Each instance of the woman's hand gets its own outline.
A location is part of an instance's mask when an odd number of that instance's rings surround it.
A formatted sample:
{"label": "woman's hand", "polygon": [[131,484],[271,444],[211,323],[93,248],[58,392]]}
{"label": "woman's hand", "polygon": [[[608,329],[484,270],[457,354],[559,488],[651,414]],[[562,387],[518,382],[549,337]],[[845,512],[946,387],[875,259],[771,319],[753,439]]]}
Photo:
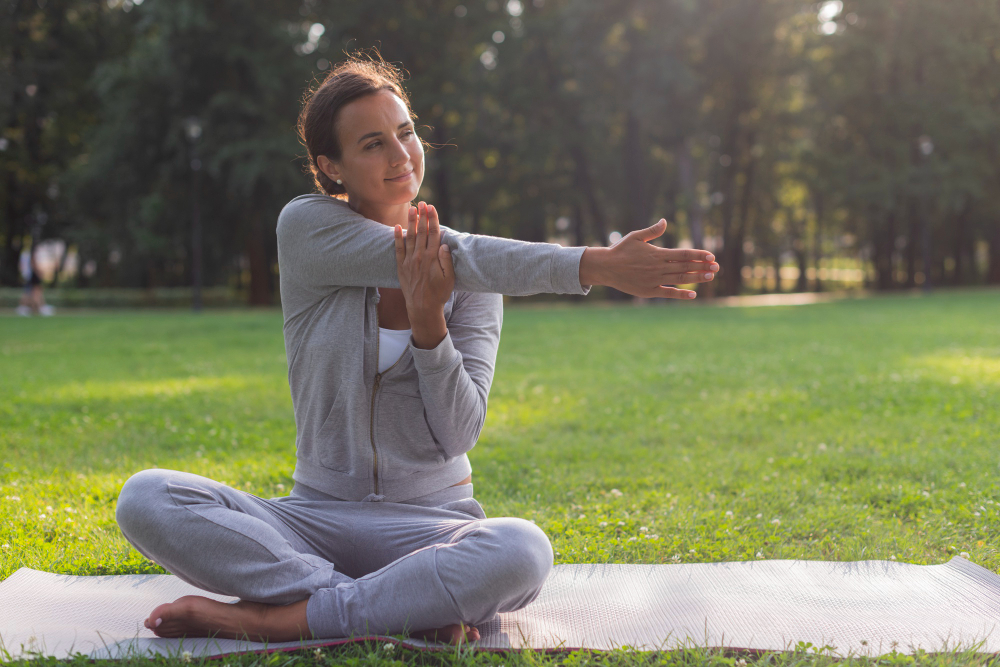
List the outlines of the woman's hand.
{"label": "woman's hand", "polygon": [[654,246],[648,242],[664,234],[667,221],[662,220],[648,228],[631,232],[611,248],[587,248],[580,263],[580,280],[582,285],[605,285],[634,296],[689,299],[697,296],[694,291],[677,289],[666,285],[702,283],[712,281],[719,267],[713,254],[705,250],[687,249],[671,249]]}
{"label": "woman's hand", "polygon": [[449,246],[441,244],[441,232],[435,208],[421,202],[418,207],[410,207],[406,232],[397,224],[394,229],[397,271],[401,289],[403,293],[411,326],[413,341],[418,348],[429,349],[435,348],[448,333],[443,310],[454,289],[455,279]]}

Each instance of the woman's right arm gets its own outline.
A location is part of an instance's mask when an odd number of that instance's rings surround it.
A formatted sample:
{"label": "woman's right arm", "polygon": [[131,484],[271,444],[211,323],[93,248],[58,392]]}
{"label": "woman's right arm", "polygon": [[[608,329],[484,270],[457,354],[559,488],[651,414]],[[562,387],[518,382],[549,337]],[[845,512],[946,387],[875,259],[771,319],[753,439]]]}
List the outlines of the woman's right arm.
{"label": "woman's right arm", "polygon": [[[277,230],[280,272],[293,274],[299,284],[307,284],[319,289],[344,286],[399,287],[396,264],[393,228],[368,219],[350,209],[346,203],[325,195],[308,195],[292,200],[279,214]],[[459,291],[513,295],[519,296],[541,293],[562,293],[585,294],[590,290],[579,282],[580,259],[585,248],[566,248],[551,243],[530,243],[482,235],[464,234],[442,227],[445,242],[451,248],[455,270],[455,289]]]}
{"label": "woman's right arm", "polygon": [[[460,291],[518,296],[542,293],[588,294],[591,284],[609,285],[638,296],[679,297],[683,291],[659,287],[680,271],[694,270],[695,265],[708,268],[703,262],[715,260],[704,250],[669,250],[634,241],[634,232],[613,248],[562,247],[552,243],[533,243],[482,235],[467,234],[441,227],[442,241],[450,247],[455,270],[455,290]],[[393,228],[368,219],[350,209],[346,202],[323,195],[306,195],[292,200],[279,215],[277,230],[279,264],[282,275],[320,294],[342,286],[399,287]],[[677,279],[670,282],[704,282],[699,274],[686,274],[684,280]],[[668,253],[677,253],[676,260]]]}

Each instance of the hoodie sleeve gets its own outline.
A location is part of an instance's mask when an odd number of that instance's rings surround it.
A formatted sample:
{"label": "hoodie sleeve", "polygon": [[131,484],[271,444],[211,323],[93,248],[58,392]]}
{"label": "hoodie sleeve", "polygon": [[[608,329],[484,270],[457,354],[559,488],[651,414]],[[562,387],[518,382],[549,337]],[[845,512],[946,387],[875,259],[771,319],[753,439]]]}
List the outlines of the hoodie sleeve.
{"label": "hoodie sleeve", "polygon": [[426,350],[410,346],[418,376],[418,384],[424,407],[425,418],[435,440],[449,458],[461,455],[473,448],[485,423],[488,397],[493,378],[502,322],[502,296],[498,294],[456,293],[456,299],[448,325],[448,333],[436,348]]}
{"label": "hoodie sleeve", "polygon": [[[278,218],[277,232],[279,264],[283,283],[286,277],[300,290],[305,289],[319,299],[339,287],[399,287],[396,267],[393,229],[355,213],[345,202],[326,195],[315,194],[298,197],[285,206]],[[443,240],[451,248],[456,278],[455,291],[521,296],[540,293],[588,294],[590,287],[579,284],[579,266],[585,247],[566,248],[552,243],[532,243],[483,235],[461,233],[442,226]]]}

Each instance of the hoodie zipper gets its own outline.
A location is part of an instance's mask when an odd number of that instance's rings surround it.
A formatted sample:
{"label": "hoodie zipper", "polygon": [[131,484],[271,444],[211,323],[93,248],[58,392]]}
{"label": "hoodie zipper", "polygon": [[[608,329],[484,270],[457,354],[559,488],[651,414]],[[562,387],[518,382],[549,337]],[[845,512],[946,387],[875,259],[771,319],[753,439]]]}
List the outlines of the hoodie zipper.
{"label": "hoodie zipper", "polygon": [[[383,373],[376,373],[374,380],[372,394],[370,416],[370,438],[373,456],[374,494],[379,495],[378,466],[378,454],[375,442],[374,431],[374,417],[376,396],[380,383],[381,377],[390,371],[400,362],[402,355]],[[376,300],[375,309],[376,333],[376,369],[378,364],[380,334],[378,324],[378,312],[377,307],[378,303]]]}

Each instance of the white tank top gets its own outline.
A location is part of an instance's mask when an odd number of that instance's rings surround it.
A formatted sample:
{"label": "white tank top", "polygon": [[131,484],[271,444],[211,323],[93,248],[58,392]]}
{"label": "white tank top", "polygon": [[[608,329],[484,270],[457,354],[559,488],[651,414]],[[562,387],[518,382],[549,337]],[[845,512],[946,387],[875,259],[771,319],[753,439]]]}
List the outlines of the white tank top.
{"label": "white tank top", "polygon": [[408,346],[412,331],[411,329],[401,330],[395,330],[379,327],[379,346],[378,373],[382,373],[396,363]]}

